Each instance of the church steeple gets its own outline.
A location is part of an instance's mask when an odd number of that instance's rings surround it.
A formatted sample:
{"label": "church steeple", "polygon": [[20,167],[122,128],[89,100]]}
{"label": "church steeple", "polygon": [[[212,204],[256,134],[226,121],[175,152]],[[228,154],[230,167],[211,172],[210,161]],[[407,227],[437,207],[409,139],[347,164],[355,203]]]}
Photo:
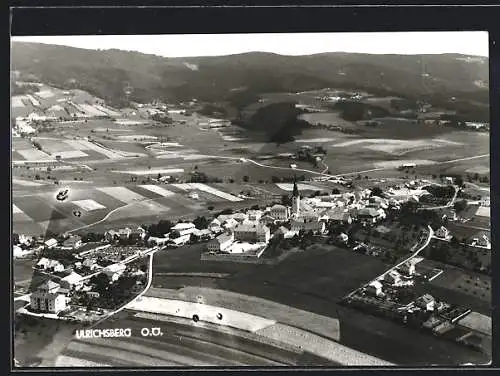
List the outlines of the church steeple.
{"label": "church steeple", "polygon": [[297,184],[296,179],[294,179],[293,191],[292,196],[292,215],[297,218],[300,214],[300,196]]}
{"label": "church steeple", "polygon": [[294,180],[293,189],[292,197],[300,197],[299,190],[298,192],[298,187],[296,181],[297,180]]}

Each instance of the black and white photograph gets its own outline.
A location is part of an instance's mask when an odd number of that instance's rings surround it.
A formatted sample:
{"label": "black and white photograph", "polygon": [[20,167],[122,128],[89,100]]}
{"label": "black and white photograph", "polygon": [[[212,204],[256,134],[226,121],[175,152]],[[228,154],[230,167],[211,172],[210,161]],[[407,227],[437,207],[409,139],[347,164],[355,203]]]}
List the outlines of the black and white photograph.
{"label": "black and white photograph", "polygon": [[488,32],[480,31],[389,32],[11,36],[11,158],[14,368],[49,368],[320,367],[365,367],[486,366],[492,363],[492,252],[490,210],[490,84]]}

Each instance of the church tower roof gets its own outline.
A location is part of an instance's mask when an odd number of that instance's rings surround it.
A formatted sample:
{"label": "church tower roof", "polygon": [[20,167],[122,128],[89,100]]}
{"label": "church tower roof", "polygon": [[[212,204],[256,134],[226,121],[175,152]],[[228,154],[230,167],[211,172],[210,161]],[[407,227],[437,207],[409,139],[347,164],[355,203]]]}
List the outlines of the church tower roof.
{"label": "church tower roof", "polygon": [[294,181],[293,190],[292,196],[294,197],[298,197],[300,196],[298,188],[296,181]]}

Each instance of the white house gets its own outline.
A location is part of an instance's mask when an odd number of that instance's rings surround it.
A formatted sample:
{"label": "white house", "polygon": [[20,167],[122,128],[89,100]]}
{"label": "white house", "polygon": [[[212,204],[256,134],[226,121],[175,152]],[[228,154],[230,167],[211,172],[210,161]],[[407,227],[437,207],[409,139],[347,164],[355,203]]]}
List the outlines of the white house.
{"label": "white house", "polygon": [[255,243],[268,243],[270,238],[270,230],[268,227],[257,222],[244,222],[234,228],[234,236],[235,240],[246,242]]}
{"label": "white house", "polygon": [[451,238],[452,237],[449,230],[446,227],[442,226],[437,230],[435,232],[436,237],[447,240]]}
{"label": "white house", "polygon": [[188,222],[186,223],[180,222],[171,228],[171,233],[174,231],[179,232],[180,236],[189,235],[195,231],[196,229],[195,225],[192,223]]}
{"label": "white house", "polygon": [[234,235],[232,234],[227,234],[225,233],[218,236],[214,239],[213,239],[208,243],[207,248],[209,252],[215,252],[224,251],[229,248],[234,241]]}
{"label": "white house", "polygon": [[103,271],[110,279],[113,282],[117,280],[124,272],[126,270],[126,266],[124,264],[118,263],[117,263],[109,265]]}
{"label": "white house", "polygon": [[402,280],[401,281],[401,276],[397,271],[393,270],[390,271],[390,272],[384,275],[384,281],[390,284],[390,285],[397,286],[401,284]]}
{"label": "white house", "polygon": [[62,281],[60,281],[62,287],[66,289],[76,289],[76,290],[80,289],[83,285],[83,277],[77,273],[73,272],[60,280]]}
{"label": "white house", "polygon": [[217,219],[216,218],[212,220],[208,226],[208,230],[209,230],[214,233],[218,233],[222,231],[221,222]]}
{"label": "white house", "polygon": [[56,239],[52,238],[50,239],[49,239],[44,243],[46,247],[46,248],[51,249],[55,247],[58,243],[58,241]]}
{"label": "white house", "polygon": [[349,239],[348,235],[344,233],[340,233],[337,238],[337,239],[340,243],[345,244],[347,243]]}
{"label": "white house", "polygon": [[321,221],[293,220],[291,222],[291,230],[294,231],[298,232],[302,230],[307,231],[305,232],[311,231],[316,234],[324,234],[326,230],[326,227],[324,222]]}
{"label": "white house", "polygon": [[275,219],[279,221],[284,221],[288,220],[290,213],[289,208],[283,205],[277,204],[273,205],[270,210],[270,215]]}
{"label": "white house", "polygon": [[175,247],[179,247],[184,245],[188,243],[191,237],[191,233],[193,233],[193,231],[197,231],[196,227],[194,230],[189,233],[185,234],[175,238],[170,238],[168,242],[168,244]]}
{"label": "white house", "polygon": [[48,281],[38,287],[31,295],[30,298],[30,306],[32,310],[41,312],[54,313],[56,314],[66,309],[67,303],[68,298],[64,294],[60,293],[61,286],[59,284],[52,281]]}
{"label": "white house", "polygon": [[383,210],[382,209],[376,210],[375,208],[367,207],[359,210],[357,214],[357,217],[360,221],[368,223],[376,223],[380,218],[381,220],[381,214],[379,210]]}
{"label": "white house", "polygon": [[36,265],[37,268],[40,269],[48,271],[59,272],[63,271],[65,269],[62,263],[59,262],[59,261],[46,258],[41,258]]}
{"label": "white house", "polygon": [[264,213],[260,210],[248,210],[247,213],[248,219],[251,221],[259,221],[263,214]]}
{"label": "white house", "polygon": [[413,276],[414,275],[416,270],[415,266],[415,262],[413,262],[410,260],[399,267],[399,268],[401,271],[403,273],[409,276]]}
{"label": "white house", "polygon": [[415,304],[419,307],[427,311],[433,311],[436,303],[434,298],[429,294],[424,294],[424,295],[415,300]]}
{"label": "white house", "polygon": [[76,235],[72,235],[62,243],[62,248],[67,249],[75,249],[79,248],[82,244],[82,240],[80,236]]}
{"label": "white house", "polygon": [[373,281],[367,286],[366,290],[369,294],[377,296],[379,296],[383,295],[382,284],[381,282],[377,281]]}

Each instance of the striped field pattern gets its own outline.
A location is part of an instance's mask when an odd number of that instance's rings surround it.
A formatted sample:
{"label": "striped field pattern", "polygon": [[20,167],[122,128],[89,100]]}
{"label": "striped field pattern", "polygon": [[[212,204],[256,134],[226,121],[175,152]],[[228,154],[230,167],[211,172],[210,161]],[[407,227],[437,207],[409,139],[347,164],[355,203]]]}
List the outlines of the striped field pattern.
{"label": "striped field pattern", "polygon": [[157,194],[164,197],[170,197],[176,194],[162,187],[155,185],[139,185],[139,187],[149,191]]}
{"label": "striped field pattern", "polygon": [[144,199],[144,197],[124,187],[102,187],[96,189],[115,198],[127,204],[134,202],[139,201]]}

